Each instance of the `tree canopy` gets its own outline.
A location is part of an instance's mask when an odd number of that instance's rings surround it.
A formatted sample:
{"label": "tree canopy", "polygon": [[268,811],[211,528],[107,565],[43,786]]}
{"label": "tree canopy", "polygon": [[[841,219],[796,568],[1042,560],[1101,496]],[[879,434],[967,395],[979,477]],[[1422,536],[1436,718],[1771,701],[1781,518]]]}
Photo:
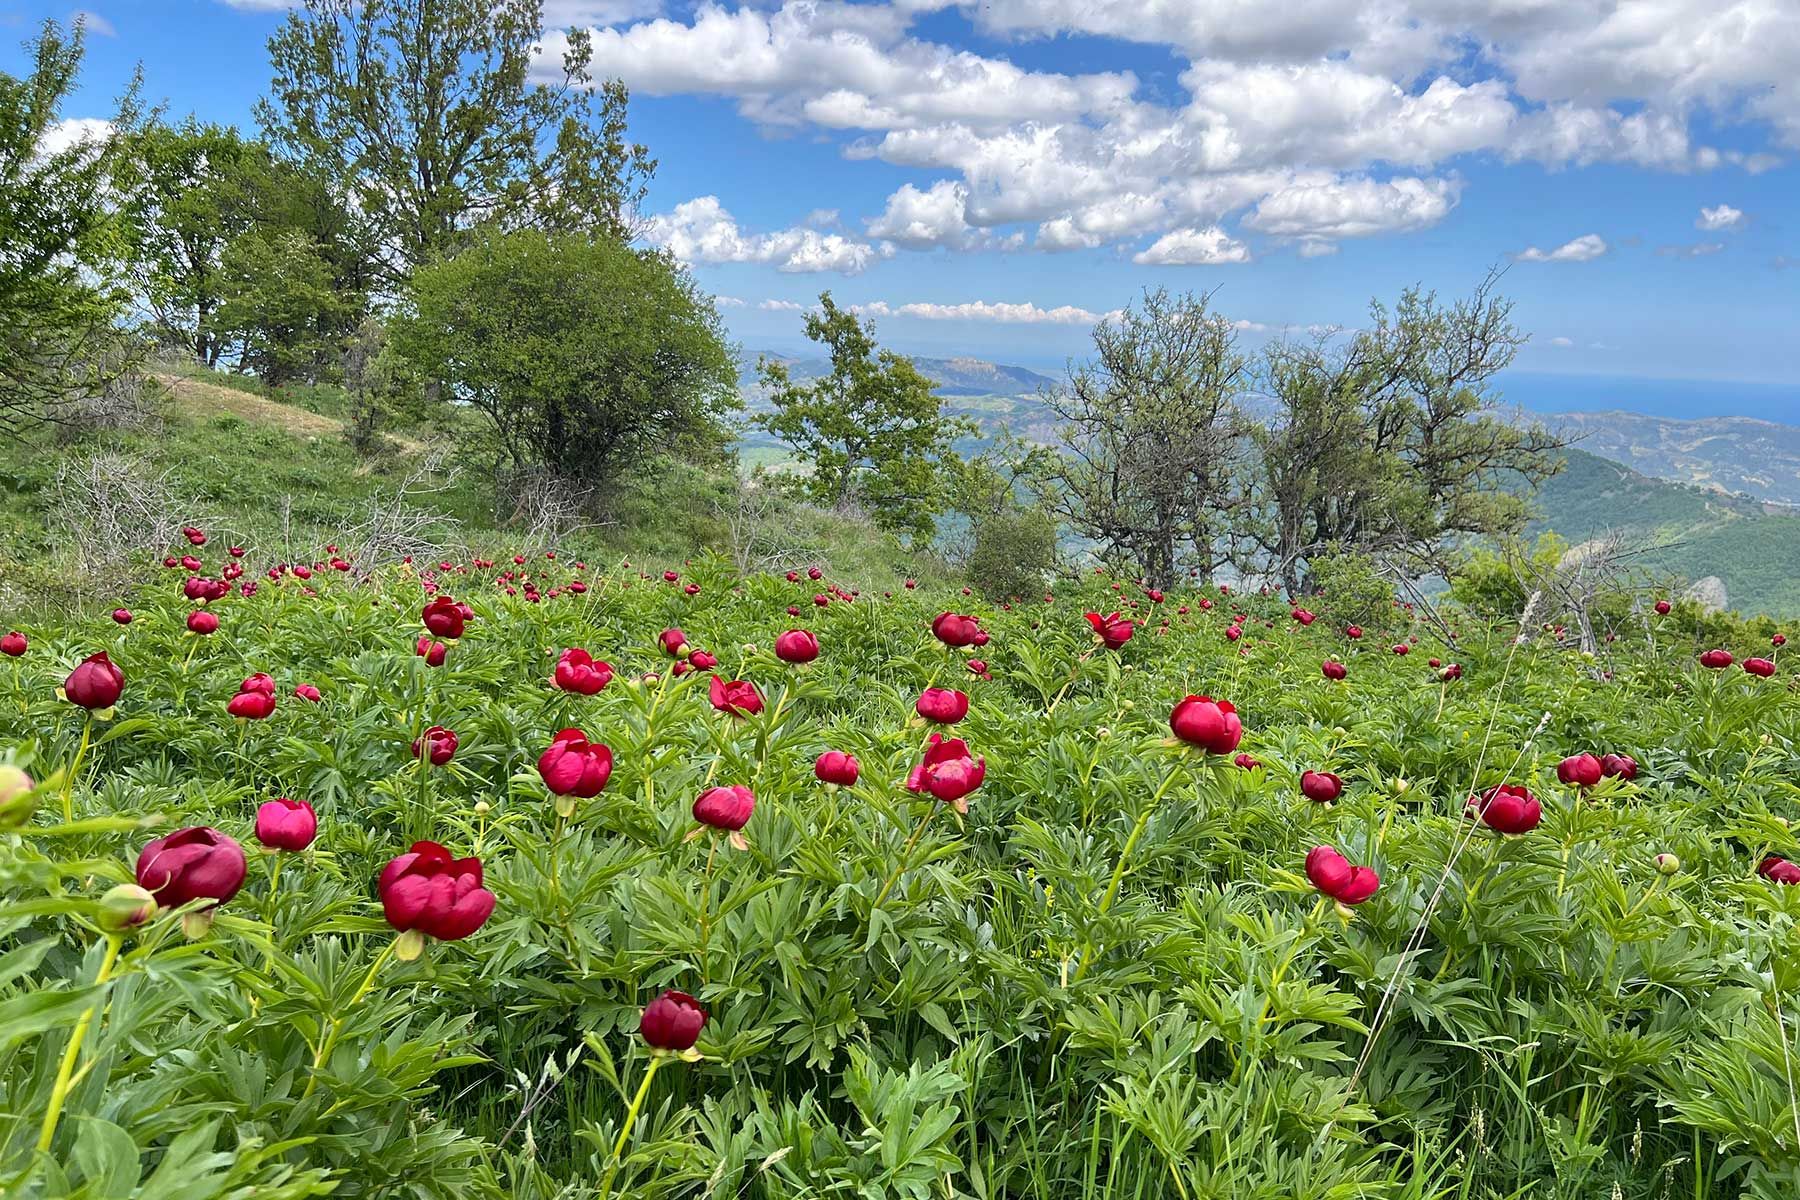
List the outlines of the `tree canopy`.
{"label": "tree canopy", "polygon": [[546,470],[571,481],[607,485],[627,466],[658,450],[717,458],[727,441],[720,419],[737,405],[735,363],[714,305],[679,265],[662,253],[635,250],[612,238],[491,229],[480,232],[467,250],[417,270],[391,327],[396,350],[426,379],[440,382],[447,396],[484,414],[501,466],[519,471]]}
{"label": "tree canopy", "polygon": [[138,118],[134,88],[127,93],[110,128],[72,129],[61,124],[64,105],[73,91],[83,56],[83,31],[78,23],[71,32],[51,21],[27,47],[33,64],[29,74],[18,77],[0,70],[0,425],[16,430],[65,414],[69,402],[104,388],[113,360],[98,351],[112,340],[129,295],[120,276],[120,222],[116,208],[108,203],[108,182],[120,156],[121,134],[133,128]]}
{"label": "tree canopy", "polygon": [[536,81],[531,67],[544,33],[542,0],[304,0],[270,41],[273,93],[258,105],[258,117],[275,148],[329,178],[344,178],[373,232],[376,270],[396,286],[413,269],[468,242],[478,225],[625,236],[655,164],[645,147],[627,140],[627,91],[616,81],[593,82],[588,72],[592,46],[585,30],[568,30],[556,79]]}

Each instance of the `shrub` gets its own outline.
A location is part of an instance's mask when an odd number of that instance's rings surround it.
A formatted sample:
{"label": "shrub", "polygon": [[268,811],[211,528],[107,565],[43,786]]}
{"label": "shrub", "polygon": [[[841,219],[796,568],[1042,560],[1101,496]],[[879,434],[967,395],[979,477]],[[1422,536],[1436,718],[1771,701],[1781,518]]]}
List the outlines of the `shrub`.
{"label": "shrub", "polygon": [[1042,591],[1057,562],[1057,536],[1054,522],[1046,513],[1026,510],[1009,510],[983,516],[974,524],[974,544],[966,565],[968,580],[989,598],[1029,597]]}

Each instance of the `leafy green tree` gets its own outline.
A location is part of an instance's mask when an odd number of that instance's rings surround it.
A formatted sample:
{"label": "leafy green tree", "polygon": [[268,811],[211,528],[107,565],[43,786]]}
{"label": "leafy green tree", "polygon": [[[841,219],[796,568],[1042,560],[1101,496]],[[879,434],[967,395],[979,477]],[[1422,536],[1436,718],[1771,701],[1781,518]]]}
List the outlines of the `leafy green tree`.
{"label": "leafy green tree", "polygon": [[418,270],[390,330],[396,348],[421,377],[485,416],[502,465],[519,472],[546,469],[560,477],[592,484],[613,484],[623,470],[659,450],[694,458],[721,459],[728,436],[721,419],[737,405],[735,362],[713,302],[671,258],[608,238],[486,230],[464,252]]}
{"label": "leafy green tree", "polygon": [[1154,585],[1167,586],[1184,567],[1207,577],[1220,562],[1227,515],[1235,505],[1244,438],[1235,403],[1247,373],[1231,322],[1208,310],[1208,296],[1189,294],[1174,296],[1161,289],[1145,294],[1142,303],[1093,328],[1094,361],[1072,368],[1064,385],[1045,396],[1049,406],[1063,422],[1062,453],[1049,461],[1040,483],[1049,505],[1079,534],[1099,544],[1101,556],[1142,571]]}
{"label": "leafy green tree", "polygon": [[222,300],[225,274],[220,263],[228,244],[251,228],[255,220],[253,172],[259,169],[267,149],[245,139],[234,129],[189,119],[177,127],[151,123],[130,138],[116,176],[125,220],[134,292],[160,342],[180,346],[209,368],[219,365],[226,343],[213,323]]}
{"label": "leafy green tree", "polygon": [[542,0],[307,0],[269,41],[274,77],[270,96],[258,105],[258,119],[277,148],[325,177],[346,180],[374,235],[374,266],[392,284],[435,256],[456,251],[479,224],[624,235],[655,165],[645,148],[626,139],[627,90],[615,80],[595,84],[588,74],[592,41],[585,30],[568,31],[558,81],[533,83],[532,66],[544,34]]}
{"label": "leafy green tree", "polygon": [[1526,338],[1511,321],[1511,303],[1493,292],[1498,278],[1491,276],[1468,298],[1445,306],[1431,293],[1409,288],[1392,311],[1374,303],[1368,326],[1346,339],[1324,336],[1309,342],[1276,342],[1265,353],[1261,389],[1274,406],[1274,418],[1256,431],[1258,472],[1253,484],[1257,520],[1251,525],[1262,555],[1255,566],[1273,566],[1292,594],[1307,589],[1306,563],[1331,546],[1389,556],[1411,569],[1442,570],[1447,549],[1466,536],[1516,533],[1530,517],[1528,501],[1505,484],[1522,481],[1534,487],[1560,470],[1562,441],[1540,427],[1502,419],[1489,383],[1513,360]]}
{"label": "leafy green tree", "polygon": [[345,336],[363,309],[362,297],[339,290],[329,261],[313,238],[298,228],[253,232],[233,242],[224,252],[221,264],[223,298],[214,323],[220,336],[234,339],[238,363],[274,388],[298,381],[315,381],[335,377]]}
{"label": "leafy green tree", "polygon": [[808,384],[795,381],[784,364],[766,359],[759,363],[759,378],[773,408],[757,422],[789,446],[808,473],[794,484],[810,500],[829,508],[853,503],[866,509],[880,527],[919,539],[931,537],[937,516],[949,506],[942,463],[954,454],[951,441],[964,426],[945,417],[933,383],[919,372],[908,357],[877,347],[873,323],[839,307],[827,291],[804,324],[808,338],[826,347],[832,371]]}
{"label": "leafy green tree", "polygon": [[973,547],[965,567],[969,580],[990,599],[1030,598],[1044,587],[1047,577],[1057,563],[1057,531],[1054,519],[1040,509],[1009,508],[980,517],[972,526]]}
{"label": "leafy green tree", "polygon": [[122,100],[110,133],[69,138],[59,127],[63,106],[75,87],[83,52],[82,26],[67,32],[52,20],[26,48],[33,67],[24,77],[0,71],[0,427],[16,433],[36,424],[65,418],[73,402],[101,391],[126,363],[102,349],[116,341],[114,325],[128,300],[119,268],[121,242],[117,212],[108,202],[109,182],[120,158],[120,131],[130,131],[136,123],[135,84]]}

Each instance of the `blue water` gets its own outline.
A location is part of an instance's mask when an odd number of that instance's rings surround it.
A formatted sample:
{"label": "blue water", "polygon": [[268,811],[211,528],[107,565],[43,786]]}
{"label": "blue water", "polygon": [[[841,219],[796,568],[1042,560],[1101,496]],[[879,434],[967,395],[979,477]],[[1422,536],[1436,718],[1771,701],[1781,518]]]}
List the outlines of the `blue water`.
{"label": "blue water", "polygon": [[1734,415],[1800,425],[1800,383],[1778,384],[1600,375],[1566,375],[1516,371],[1506,373],[1495,381],[1503,402],[1543,413],[1620,410],[1676,419]]}

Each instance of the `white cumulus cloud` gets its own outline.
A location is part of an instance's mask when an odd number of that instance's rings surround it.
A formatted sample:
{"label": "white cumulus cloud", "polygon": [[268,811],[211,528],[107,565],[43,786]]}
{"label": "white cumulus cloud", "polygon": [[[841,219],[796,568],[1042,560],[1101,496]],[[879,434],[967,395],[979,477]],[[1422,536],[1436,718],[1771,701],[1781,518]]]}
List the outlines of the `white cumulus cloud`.
{"label": "white cumulus cloud", "polygon": [[677,258],[688,263],[761,263],[789,273],[837,272],[848,275],[860,274],[888,251],[879,246],[811,228],[799,227],[762,234],[745,233],[716,196],[703,196],[678,205],[670,212],[649,218],[643,236],[648,243],[668,249]]}
{"label": "white cumulus cloud", "polygon": [[1553,249],[1545,250],[1535,246],[1529,247],[1515,255],[1516,260],[1524,262],[1586,262],[1600,257],[1608,252],[1609,246],[1599,234],[1587,234],[1573,239]]}
{"label": "white cumulus cloud", "polygon": [[1151,245],[1133,256],[1133,262],[1145,265],[1213,265],[1250,262],[1252,256],[1246,244],[1231,237],[1220,227],[1212,226],[1202,229],[1181,229],[1165,234]]}
{"label": "white cumulus cloud", "polygon": [[1740,229],[1747,220],[1744,212],[1727,204],[1721,204],[1711,207],[1702,207],[1699,217],[1695,220],[1695,227],[1702,230],[1715,232]]}
{"label": "white cumulus cloud", "polygon": [[881,300],[853,306],[854,311],[873,317],[908,317],[933,321],[974,321],[990,323],[1092,325],[1110,317],[1114,312],[1100,313],[1072,305],[1043,308],[1034,303],[993,302],[977,300],[947,304],[924,302],[912,302],[895,305]]}

